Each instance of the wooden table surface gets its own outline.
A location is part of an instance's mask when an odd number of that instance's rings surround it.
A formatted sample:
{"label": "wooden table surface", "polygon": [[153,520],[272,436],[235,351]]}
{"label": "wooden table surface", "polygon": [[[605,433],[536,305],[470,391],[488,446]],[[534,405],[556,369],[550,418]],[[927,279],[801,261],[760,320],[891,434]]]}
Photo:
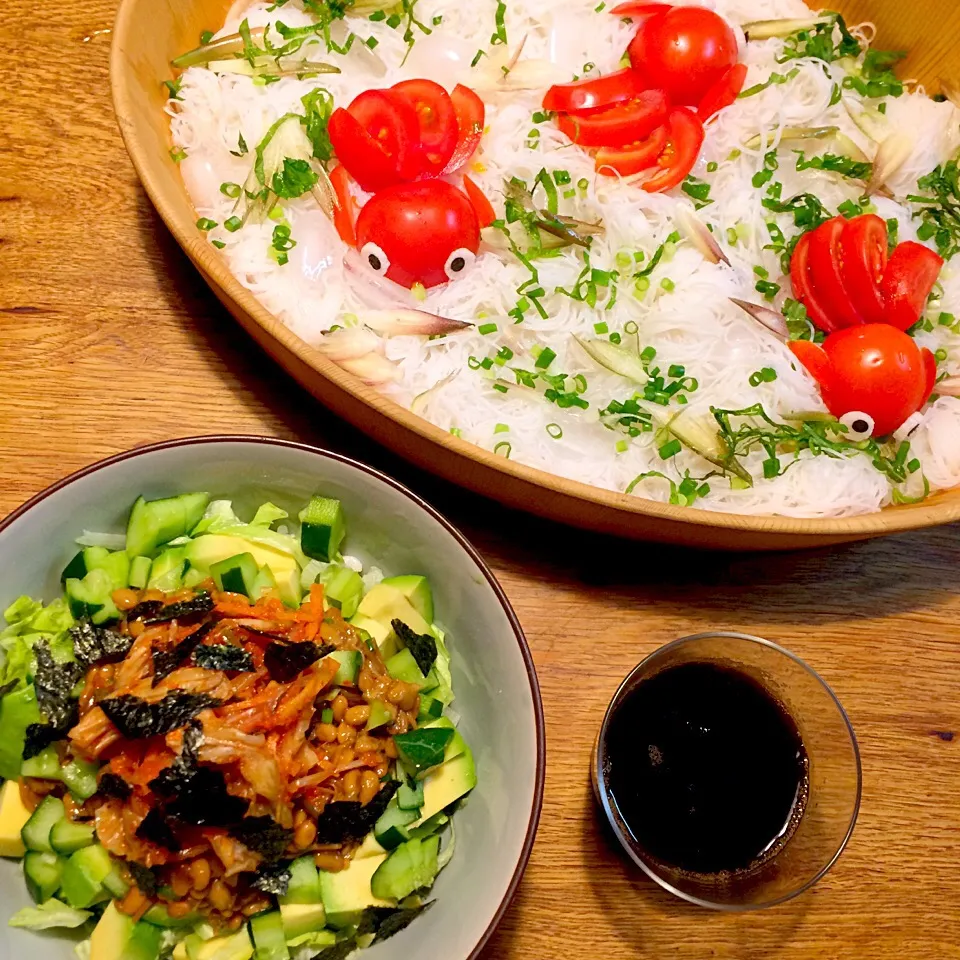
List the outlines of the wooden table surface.
{"label": "wooden table surface", "polygon": [[[139,444],[193,434],[235,432],[292,438],[341,451],[393,474],[434,503],[473,540],[500,578],[526,630],[542,685],[548,742],[547,785],[539,836],[520,892],[485,955],[490,960],[546,960],[570,957],[766,960],[770,958],[855,958],[859,960],[960,958],[960,527],[814,552],[768,556],[698,554],[599,538],[525,518],[415,471],[333,417],[282,373],[226,315],[165,229],[140,188],[116,130],[109,98],[108,50],[115,0],[0,2],[8,49],[0,150],[0,514],[79,466]],[[760,914],[727,916],[691,907],[661,892],[619,857],[601,831],[588,784],[588,753],[607,701],[626,672],[651,649],[674,638],[714,627],[744,631],[780,641],[818,669],[845,704],[859,738],[864,770],[863,804],[851,843],[831,873],[806,896]]]}

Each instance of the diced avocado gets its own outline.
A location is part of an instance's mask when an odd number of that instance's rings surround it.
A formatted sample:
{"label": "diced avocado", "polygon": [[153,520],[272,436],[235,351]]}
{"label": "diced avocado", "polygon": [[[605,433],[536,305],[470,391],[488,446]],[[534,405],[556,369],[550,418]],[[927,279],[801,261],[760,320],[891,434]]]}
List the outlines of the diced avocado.
{"label": "diced avocado", "polygon": [[55,748],[51,744],[32,757],[24,760],[21,767],[21,776],[35,778],[60,780],[60,760]]}
{"label": "diced avocado", "polygon": [[404,810],[413,811],[417,811],[417,817],[413,819],[419,819],[419,810],[424,806],[424,790],[422,781],[412,781],[404,780],[397,792],[397,802],[399,807]]}
{"label": "diced avocado", "polygon": [[254,960],[289,960],[289,950],[286,944],[286,937],[283,926],[282,916],[278,910],[274,910],[251,917],[249,923],[250,932],[254,945]]}
{"label": "diced avocado", "polygon": [[371,878],[386,858],[382,855],[352,860],[349,867],[345,870],[337,872],[320,871],[320,880],[323,901],[326,911],[328,925],[337,929],[356,923],[363,910],[371,906],[384,907],[395,906],[393,902],[375,896],[371,889]]}
{"label": "diced avocado", "polygon": [[190,493],[147,502],[141,495],[134,504],[129,518],[126,536],[126,551],[129,556],[152,556],[159,546],[179,537],[187,535],[200,520],[210,499],[208,493]]}
{"label": "diced avocado", "polygon": [[119,611],[113,602],[111,594],[116,589],[110,576],[106,571],[100,569],[90,570],[81,580],[69,579],[63,585],[71,614],[77,618],[88,617],[98,624],[120,617]]}
{"label": "diced avocado", "polygon": [[26,730],[28,726],[41,720],[34,687],[30,685],[7,694],[0,699],[0,728],[3,732],[0,742],[0,777],[14,782],[20,775]]}
{"label": "diced avocado", "polygon": [[210,575],[196,568],[191,566],[186,572],[183,577],[182,582],[182,587],[192,589],[204,581],[210,579]]}
{"label": "diced avocado", "polygon": [[289,869],[291,874],[286,894],[280,898],[281,905],[314,904],[321,900],[319,873],[312,856],[307,855],[294,860],[290,865]]}
{"label": "diced avocado", "polygon": [[268,545],[256,543],[239,536],[221,533],[217,534],[204,534],[185,545],[186,556],[192,567],[209,574],[212,565],[243,553],[250,554],[260,569],[268,567],[274,577],[283,602],[292,606],[298,605],[301,597],[300,582],[300,570],[295,558],[291,555]]}
{"label": "diced avocado", "polygon": [[387,851],[377,841],[372,831],[364,840],[360,847],[354,852],[353,857],[354,861],[375,857],[383,857]]}
{"label": "diced avocado", "polygon": [[319,901],[311,903],[280,903],[280,912],[284,935],[287,941],[293,940],[297,937],[322,929],[327,921],[323,904]]}
{"label": "diced avocado", "polygon": [[256,599],[254,589],[259,569],[253,555],[247,552],[217,562],[210,565],[210,572],[219,590],[246,595],[251,599]]}
{"label": "diced avocado", "polygon": [[0,857],[22,857],[26,851],[21,835],[21,831],[29,820],[31,815],[22,801],[19,786],[16,780],[7,780],[0,788]]}
{"label": "diced avocado", "polygon": [[196,960],[250,960],[254,952],[254,946],[246,926],[244,926],[233,935],[216,937],[201,943],[196,951]]}
{"label": "diced avocado", "polygon": [[98,844],[82,848],[71,854],[64,866],[61,890],[68,904],[78,909],[85,909],[98,900],[104,891],[103,882],[113,870],[113,863],[107,850]]}
{"label": "diced avocado", "polygon": [[344,618],[348,619],[356,613],[362,596],[363,588],[363,581],[359,574],[345,566],[335,568],[333,573],[324,583],[324,597],[334,606],[339,608]]}
{"label": "diced avocado", "polygon": [[51,829],[50,836],[50,843],[56,853],[63,855],[68,855],[94,843],[95,837],[94,823],[79,823],[70,821],[65,818],[55,823]]}
{"label": "diced avocado", "polygon": [[50,840],[50,833],[54,824],[65,817],[65,812],[62,800],[51,795],[47,795],[35,810],[21,830],[21,836],[26,849],[49,853],[54,853]]}
{"label": "diced avocado", "polygon": [[392,850],[410,838],[405,827],[419,819],[418,810],[403,809],[395,802],[391,802],[376,823],[374,829],[375,836],[379,844],[386,850]]}
{"label": "diced avocado", "polygon": [[417,890],[431,885],[436,877],[438,869],[439,837],[435,836],[421,840],[417,838],[409,840],[393,850],[375,872],[371,880],[372,892],[385,899],[401,900]]}
{"label": "diced avocado", "polygon": [[187,939],[194,935],[188,935],[188,937],[175,944],[171,955],[173,960],[190,960],[187,948]]}
{"label": "diced avocado", "polygon": [[366,632],[376,644],[382,658],[386,658],[393,655],[397,648],[397,639],[392,627],[359,612],[354,614],[350,621],[353,626]]}
{"label": "diced avocado", "polygon": [[382,581],[372,588],[363,598],[358,607],[358,612],[388,626],[395,619],[399,619],[418,634],[430,634],[430,626],[411,604],[401,590]]}
{"label": "diced avocado", "polygon": [[126,960],[124,951],[133,933],[135,924],[132,918],[120,912],[112,901],[107,906],[91,936],[89,960]]}
{"label": "diced avocado", "polygon": [[413,607],[427,623],[432,623],[434,619],[434,606],[432,592],[429,582],[426,577],[419,575],[403,575],[383,579],[382,583],[397,588],[410,602]]}
{"label": "diced avocado", "polygon": [[159,956],[163,933],[160,927],[148,923],[140,922],[135,925],[133,931],[124,948],[121,960],[156,960]]}
{"label": "diced avocado", "polygon": [[332,682],[334,686],[349,684],[355,685],[363,660],[362,652],[355,650],[342,650],[330,653],[328,657],[339,662],[340,666]]}
{"label": "diced avocado", "polygon": [[148,588],[169,592],[179,589],[182,585],[183,576],[187,568],[187,562],[184,546],[166,548],[153,560],[147,585]]}
{"label": "diced avocado", "polygon": [[98,569],[104,571],[111,579],[114,589],[125,588],[129,582],[130,559],[125,550],[110,552],[103,548],[89,547],[83,551],[84,562],[87,572]]}
{"label": "diced avocado", "polygon": [[421,809],[421,820],[411,826],[415,827],[420,826],[424,821],[441,811],[474,788],[477,782],[474,760],[469,747],[457,757],[433,769],[423,781],[424,793],[424,803]]}
{"label": "diced avocado", "polygon": [[38,903],[42,903],[54,895],[60,887],[63,869],[63,859],[56,854],[33,851],[28,851],[24,857],[23,864],[25,882],[31,897]]}
{"label": "diced avocado", "polygon": [[100,765],[77,757],[63,767],[60,777],[76,800],[81,801],[88,799],[97,792],[97,773]]}
{"label": "diced avocado", "polygon": [[152,562],[148,557],[140,556],[132,558],[130,565],[129,579],[129,586],[136,589],[144,589],[148,581]]}
{"label": "diced avocado", "polygon": [[301,523],[300,543],[303,553],[310,557],[329,563],[336,557],[345,534],[345,520],[341,502],[336,499],[314,496],[298,516]]}

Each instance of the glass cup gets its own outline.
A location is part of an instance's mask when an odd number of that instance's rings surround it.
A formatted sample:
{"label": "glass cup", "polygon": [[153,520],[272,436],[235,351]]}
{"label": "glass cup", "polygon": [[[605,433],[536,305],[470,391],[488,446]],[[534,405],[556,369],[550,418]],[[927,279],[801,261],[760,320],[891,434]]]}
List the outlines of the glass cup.
{"label": "glass cup", "polygon": [[[592,775],[595,794],[615,835],[627,854],[646,874],[670,892],[695,904],[727,911],[741,911],[773,906],[795,897],[815,884],[833,866],[853,832],[861,797],[861,765],[856,738],[844,710],[827,684],[803,661],[775,643],[748,635],[721,632],[695,635],[671,642],[648,655],[623,681],[607,709],[592,758]],[[746,673],[780,703],[797,727],[808,756],[809,789],[806,805],[792,836],[774,856],[745,871],[715,875],[691,873],[657,860],[639,845],[621,815],[608,783],[607,735],[611,719],[625,699],[643,681],[668,668],[688,663],[712,663]]]}

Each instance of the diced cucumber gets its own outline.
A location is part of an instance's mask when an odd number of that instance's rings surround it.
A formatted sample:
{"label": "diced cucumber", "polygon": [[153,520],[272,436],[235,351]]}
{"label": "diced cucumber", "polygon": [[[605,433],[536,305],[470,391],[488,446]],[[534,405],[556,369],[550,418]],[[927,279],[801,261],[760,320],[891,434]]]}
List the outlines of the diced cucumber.
{"label": "diced cucumber", "polygon": [[334,606],[338,607],[345,619],[350,619],[357,611],[363,592],[363,582],[361,576],[356,572],[347,567],[343,566],[335,569],[331,577],[324,582],[324,596]]}
{"label": "diced cucumber", "polygon": [[431,681],[423,673],[409,649],[403,648],[387,660],[385,665],[389,674],[396,679],[409,683],[415,684],[423,691]]}
{"label": "diced cucumber", "polygon": [[256,599],[254,590],[259,568],[255,559],[250,553],[241,553],[210,565],[210,572],[219,590],[244,595],[251,599]]}
{"label": "diced cucumber", "polygon": [[50,843],[54,850],[60,854],[67,855],[94,843],[95,831],[93,823],[75,823],[64,818],[53,825],[50,834]]}
{"label": "diced cucumber", "polygon": [[82,801],[88,799],[97,792],[97,773],[100,767],[95,763],[76,758],[64,766],[61,772],[61,778],[70,791],[75,800]]}
{"label": "diced cucumber", "polygon": [[126,587],[129,582],[130,559],[128,554],[124,550],[112,552],[96,547],[90,547],[82,551],[87,572],[94,570],[102,570],[110,577],[114,590]]}
{"label": "diced cucumber", "polygon": [[31,897],[38,903],[42,903],[52,897],[60,887],[63,868],[63,861],[57,854],[34,851],[29,851],[24,855],[23,866],[25,882]]}
{"label": "diced cucumber", "polygon": [[186,588],[192,588],[209,578],[209,574],[191,566],[186,572],[183,577],[182,586]]}
{"label": "diced cucumber", "polygon": [[365,728],[366,731],[371,731],[388,724],[392,723],[396,717],[396,708],[379,699],[374,699],[370,704],[370,713],[368,721]]}
{"label": "diced cucumber", "polygon": [[[307,934],[316,932],[324,927],[326,922],[325,909],[318,895],[317,900],[310,903],[301,903],[293,904],[281,903],[280,910],[284,934],[288,944],[292,941]],[[316,942],[311,944],[317,946]]]}
{"label": "diced cucumber", "polygon": [[89,571],[82,579],[68,579],[65,583],[65,593],[71,613],[76,618],[88,617],[98,624],[120,617],[119,611],[113,602],[111,594],[116,589],[109,574],[102,569]]}
{"label": "diced cucumber", "polygon": [[332,561],[337,555],[345,533],[345,522],[341,502],[337,500],[318,496],[314,496],[303,510],[298,514],[301,525],[301,549],[306,556],[326,562]]}
{"label": "diced cucumber", "polygon": [[137,556],[131,559],[129,577],[129,586],[136,589],[145,589],[149,578],[152,562],[149,557],[141,556]]}
{"label": "diced cucumber", "polygon": [[169,547],[163,551],[153,560],[147,585],[148,588],[169,592],[179,589],[182,585],[183,576],[186,571],[187,565],[184,547]]}
{"label": "diced cucumber", "polygon": [[259,571],[253,583],[251,598],[255,601],[260,599],[266,594],[279,593],[277,581],[273,572],[269,566],[262,566]]}
{"label": "diced cucumber", "polygon": [[57,780],[61,780],[60,760],[55,747],[50,745],[34,756],[23,761],[21,768],[21,776]]}
{"label": "diced cucumber", "polygon": [[444,708],[443,702],[433,697],[421,694],[418,718],[419,723],[427,722],[442,717]]}
{"label": "diced cucumber", "polygon": [[321,898],[319,873],[312,856],[303,856],[293,861],[289,867],[291,875],[286,894],[280,898],[280,904],[308,904],[317,903]]}
{"label": "diced cucumber", "polygon": [[409,827],[409,833],[412,838],[424,839],[437,833],[452,819],[446,814],[440,811],[417,825]]}
{"label": "diced cucumber", "polygon": [[108,851],[98,843],[78,850],[71,854],[64,865],[61,889],[67,903],[77,909],[85,909],[98,900],[105,891],[104,881],[112,872],[114,866]]}
{"label": "diced cucumber", "polygon": [[31,684],[7,694],[0,699],[0,731],[4,731],[0,737],[0,776],[8,780],[16,780],[20,775],[26,730],[31,724],[40,722],[40,714],[34,686]]}
{"label": "diced cucumber", "polygon": [[114,864],[112,870],[102,881],[104,889],[110,896],[116,899],[121,899],[126,895],[129,890],[129,885],[124,879],[117,864]]}
{"label": "diced cucumber", "polygon": [[411,839],[394,849],[376,871],[371,879],[371,891],[379,898],[401,900],[412,893],[433,883],[438,871],[439,837],[434,836],[424,839]]}
{"label": "diced cucumber", "polygon": [[352,650],[341,650],[330,653],[329,657],[339,662],[340,666],[332,682],[336,686],[347,684],[355,685],[363,661],[363,657],[360,651]]}
{"label": "diced cucumber", "polygon": [[85,560],[85,551],[82,549],[77,552],[64,569],[61,574],[61,584],[65,583],[67,579],[82,579],[88,571]]}
{"label": "diced cucumber", "polygon": [[196,911],[177,918],[171,917],[166,907],[158,903],[152,905],[143,916],[143,921],[158,927],[174,929],[185,927],[192,927],[200,916]]}
{"label": "diced cucumber", "polygon": [[[163,929],[148,923],[138,922],[135,927],[123,950],[121,960],[155,960],[159,957],[163,934]],[[91,956],[91,960],[96,959]]]}
{"label": "diced cucumber", "polygon": [[127,527],[126,552],[131,556],[152,556],[159,546],[179,537],[189,534],[202,517],[210,498],[208,493],[189,493],[148,502],[140,496],[132,508]]}
{"label": "diced cucumber", "polygon": [[397,803],[401,809],[417,811],[418,817],[420,808],[422,808],[424,803],[424,790],[422,781],[414,781],[404,780],[397,792]]}
{"label": "diced cucumber", "polygon": [[55,852],[50,842],[50,833],[54,824],[65,818],[65,812],[62,800],[51,795],[47,795],[36,808],[30,818],[21,830],[21,837],[25,847],[29,850],[50,853]]}
{"label": "diced cucumber", "polygon": [[405,828],[409,824],[419,819],[419,811],[400,808],[397,804],[391,803],[377,821],[374,828],[374,834],[378,843],[386,850],[392,850],[409,839],[409,834]]}
{"label": "diced cucumber", "polygon": [[283,927],[282,916],[278,909],[253,916],[249,922],[250,932],[254,945],[254,960],[287,960],[290,956]]}

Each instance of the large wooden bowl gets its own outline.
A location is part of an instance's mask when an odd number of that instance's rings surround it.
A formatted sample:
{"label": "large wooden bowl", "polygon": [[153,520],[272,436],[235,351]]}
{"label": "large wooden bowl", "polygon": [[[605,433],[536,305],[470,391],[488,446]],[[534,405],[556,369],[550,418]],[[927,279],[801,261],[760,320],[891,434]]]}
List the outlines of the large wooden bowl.
{"label": "large wooden bowl", "polygon": [[[231,274],[218,253],[195,229],[196,216],[175,164],[169,158],[170,140],[161,81],[171,76],[170,59],[194,45],[200,32],[221,23],[231,0],[122,0],[114,32],[111,65],[113,98],[122,136],[145,190],[174,236],[228,310],[268,353],[328,407],[405,458],[456,483],[518,508],[577,526],[628,537],[723,549],[783,549],[843,542],[960,520],[960,490],[941,493],[920,504],[899,506],[871,515],[837,520],[792,519],[768,516],[745,516],[678,507],[621,494],[565,479],[510,461],[449,434],[368,387],[308,346],[272,315]],[[846,0],[839,5],[853,23],[870,18],[879,24],[879,47],[912,50],[903,75],[919,77],[932,87],[940,75],[960,74],[960,5],[953,0]]]}

